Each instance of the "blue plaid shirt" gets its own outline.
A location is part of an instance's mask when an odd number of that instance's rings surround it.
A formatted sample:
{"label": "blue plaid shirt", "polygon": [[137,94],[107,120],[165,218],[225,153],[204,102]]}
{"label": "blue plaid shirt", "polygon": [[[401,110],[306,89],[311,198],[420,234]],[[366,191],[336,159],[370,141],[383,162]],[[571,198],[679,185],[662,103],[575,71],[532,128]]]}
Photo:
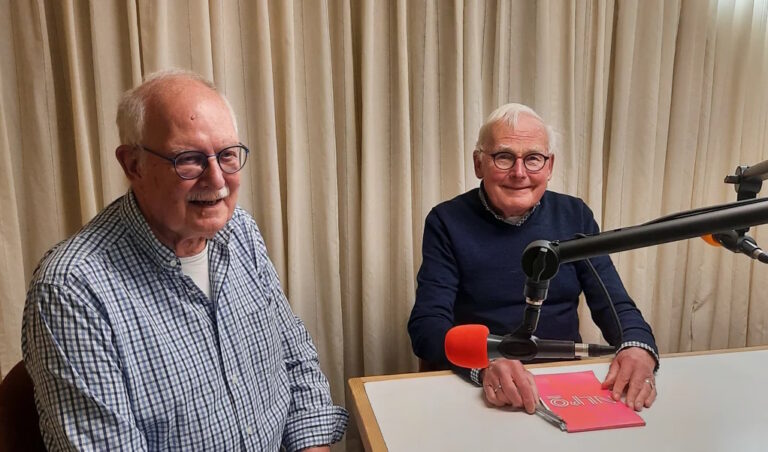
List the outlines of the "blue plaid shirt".
{"label": "blue plaid shirt", "polygon": [[139,210],[132,192],[112,203],[77,234],[53,248],[42,260],[32,279],[25,306],[22,337],[24,360],[33,380],[43,439],[50,450],[277,450],[282,446],[290,451],[339,441],[345,430],[349,414],[332,403],[328,383],[319,366],[315,347],[301,321],[292,314],[253,218],[239,207],[225,227],[209,241],[211,295],[210,300],[181,270],[179,258],[155,238]]}

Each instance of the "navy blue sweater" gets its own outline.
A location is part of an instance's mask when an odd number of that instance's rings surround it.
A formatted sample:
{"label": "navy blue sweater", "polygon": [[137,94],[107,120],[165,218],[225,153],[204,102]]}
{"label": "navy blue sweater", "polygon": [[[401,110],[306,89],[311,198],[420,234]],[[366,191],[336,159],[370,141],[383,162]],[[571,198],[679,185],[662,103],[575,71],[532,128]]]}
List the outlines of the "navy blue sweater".
{"label": "navy blue sweater", "polygon": [[[525,305],[523,290],[526,277],[521,268],[521,253],[530,242],[541,239],[553,240],[573,238],[576,233],[593,234],[599,230],[590,209],[578,198],[548,191],[543,196],[539,205],[522,225],[517,226],[498,220],[481,202],[477,188],[433,208],[426,219],[423,241],[423,261],[418,274],[416,300],[407,325],[415,354],[428,362],[439,365],[447,364],[444,349],[444,336],[450,328],[459,324],[480,323],[488,326],[492,334],[503,335],[513,332],[521,323]],[[577,307],[579,294],[584,291],[594,322],[600,327],[606,340],[616,346],[621,339],[604,293],[584,261],[561,264],[558,274],[551,280],[548,296],[543,305],[535,335],[540,338],[580,341]],[[651,329],[627,293],[610,258],[602,256],[591,259],[613,299],[623,329],[623,341],[638,341],[656,348]]]}

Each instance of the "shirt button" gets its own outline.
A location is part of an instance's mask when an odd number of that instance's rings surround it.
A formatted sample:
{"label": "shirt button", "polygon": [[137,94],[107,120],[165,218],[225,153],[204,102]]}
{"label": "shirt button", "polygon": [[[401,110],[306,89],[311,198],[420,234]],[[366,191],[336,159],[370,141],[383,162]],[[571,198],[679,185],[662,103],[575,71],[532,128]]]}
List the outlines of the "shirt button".
{"label": "shirt button", "polygon": [[231,382],[235,385],[239,384],[238,383],[238,378],[236,375],[231,378]]}
{"label": "shirt button", "polygon": [[251,426],[247,426],[249,427],[246,427],[246,433],[249,435],[251,435],[253,431]]}
{"label": "shirt button", "polygon": [[172,267],[176,267],[177,263],[177,262],[174,258],[174,260],[169,261],[169,265]]}

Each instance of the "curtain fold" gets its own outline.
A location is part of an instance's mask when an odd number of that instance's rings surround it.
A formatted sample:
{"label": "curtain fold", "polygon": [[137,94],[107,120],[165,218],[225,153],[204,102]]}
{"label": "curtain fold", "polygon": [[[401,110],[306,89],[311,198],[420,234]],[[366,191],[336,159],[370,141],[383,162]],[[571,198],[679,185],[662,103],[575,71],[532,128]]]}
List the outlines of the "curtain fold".
{"label": "curtain fold", "polygon": [[409,97],[407,41],[405,26],[407,1],[402,0],[390,2],[364,2],[361,6],[361,148],[367,150],[362,152],[360,161],[361,201],[362,330],[364,373],[381,374],[392,368],[412,369],[414,359],[411,354],[403,353],[411,344],[404,333],[409,309],[408,301],[414,293],[411,212],[399,207],[411,205],[411,139]]}
{"label": "curtain fold", "polygon": [[[706,157],[698,155],[697,148],[700,134],[709,128],[704,121],[705,73],[705,59],[709,10],[685,1],[681,6],[673,77],[671,90],[673,94],[670,104],[669,121],[665,160],[665,170],[662,183],[661,213],[677,212],[704,205],[704,200],[694,200],[694,194],[703,184],[694,184],[697,180],[717,186],[716,178],[696,174],[707,164]],[[683,241],[659,246],[656,258],[659,275],[666,275],[657,279],[653,289],[653,313],[650,317],[653,323],[659,346],[667,350],[678,350],[683,326],[683,298],[689,289],[685,273],[696,274],[701,261],[689,255],[689,250],[709,251],[698,242]]]}
{"label": "curtain fold", "polygon": [[[24,304],[12,300],[25,292],[24,282],[25,278],[20,224],[18,215],[2,214],[0,218],[0,276],[0,333],[0,364],[0,370],[4,370],[3,375],[11,369],[3,363],[16,363],[19,358],[20,321]],[[7,97],[5,90],[0,90],[0,160],[13,163],[12,149],[16,147],[14,142],[12,146],[10,127],[15,123],[14,118],[9,117],[5,106],[13,104]],[[13,165],[0,165],[0,203],[7,212],[18,212],[17,193],[16,187],[17,174]],[[5,81],[0,77],[0,83]],[[0,27],[7,24],[0,23]]]}
{"label": "curtain fold", "polygon": [[[483,118],[501,103],[520,102],[532,106],[558,131],[559,147],[550,188],[586,199],[603,230],[634,225],[677,211],[736,200],[732,187],[721,182],[738,164],[754,164],[768,158],[768,86],[768,2],[764,0],[475,1],[447,0],[276,0],[96,1],[0,0],[0,169],[0,373],[5,374],[20,357],[20,324],[26,284],[43,252],[72,233],[128,188],[113,152],[119,142],[114,117],[121,93],[153,71],[175,67],[191,69],[211,78],[227,94],[238,119],[240,138],[252,151],[243,173],[239,204],[255,216],[293,308],[313,335],[336,402],[344,404],[347,377],[416,370],[405,326],[414,298],[424,219],[433,206],[478,185],[470,159]],[[765,266],[693,240],[616,254],[613,258],[629,291],[652,325],[662,352],[725,348],[768,343],[768,295],[759,285],[768,275]],[[585,306],[580,307],[584,340],[601,340]],[[758,243],[768,238],[762,227],[751,229]]]}

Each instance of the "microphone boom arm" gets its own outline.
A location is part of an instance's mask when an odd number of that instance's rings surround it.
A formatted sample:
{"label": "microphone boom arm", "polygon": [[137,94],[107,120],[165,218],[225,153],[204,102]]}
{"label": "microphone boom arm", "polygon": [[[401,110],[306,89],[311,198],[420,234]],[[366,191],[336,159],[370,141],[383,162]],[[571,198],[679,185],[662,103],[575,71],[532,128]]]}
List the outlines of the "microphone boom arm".
{"label": "microphone boom arm", "polygon": [[756,225],[768,223],[768,204],[763,202],[755,203],[746,203],[736,202],[725,205],[722,210],[698,213],[687,217],[675,218],[657,223],[650,223],[602,232],[591,236],[560,241],[541,240],[530,243],[523,252],[522,263],[524,271],[529,278],[534,276],[533,263],[538,253],[554,253],[554,257],[546,257],[544,270],[540,273],[542,278],[551,279],[556,274],[560,264],[602,255],[683,240],[736,229],[748,228]]}
{"label": "microphone boom arm", "polygon": [[732,230],[747,229],[752,226],[768,223],[768,202],[743,201],[726,204],[716,211],[693,212],[689,215],[674,217],[670,219],[602,232],[594,235],[560,241],[538,240],[530,243],[525,249],[522,256],[522,268],[527,277],[525,286],[526,306],[523,323],[512,335],[519,338],[530,339],[536,328],[541,307],[546,298],[549,282],[557,273],[561,264],[603,255],[698,237]]}

